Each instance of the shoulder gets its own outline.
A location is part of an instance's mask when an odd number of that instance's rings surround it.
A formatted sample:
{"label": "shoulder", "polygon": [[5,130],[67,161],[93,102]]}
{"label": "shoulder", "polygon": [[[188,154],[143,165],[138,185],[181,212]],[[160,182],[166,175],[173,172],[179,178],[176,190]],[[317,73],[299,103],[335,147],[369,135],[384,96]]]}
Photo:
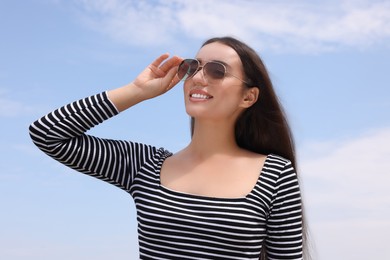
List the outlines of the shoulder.
{"label": "shoulder", "polygon": [[291,166],[291,161],[288,159],[279,155],[275,154],[268,154],[267,157],[267,161],[276,165],[283,166],[288,165],[290,164]]}
{"label": "shoulder", "polygon": [[123,149],[129,159],[132,160],[136,159],[136,160],[141,162],[144,161],[152,161],[157,164],[161,160],[166,158],[172,154],[170,151],[162,147],[159,148],[156,146],[139,142],[135,142],[127,140],[111,140],[114,144],[117,143],[118,149],[122,150]]}
{"label": "shoulder", "polygon": [[160,158],[165,158],[172,155],[172,154],[170,151],[163,147],[159,147],[152,145],[141,143],[134,143],[138,148],[141,152],[142,150],[144,154],[150,154],[151,157]]}
{"label": "shoulder", "polygon": [[268,155],[267,156],[264,165],[264,169],[271,171],[275,173],[279,173],[279,174],[283,171],[287,169],[293,169],[293,167],[291,161],[279,155],[275,154],[270,154]]}
{"label": "shoulder", "polygon": [[263,174],[267,176],[270,181],[271,179],[275,187],[284,184],[291,182],[297,182],[298,178],[297,174],[290,160],[287,159],[279,155],[273,154],[269,154],[266,159],[263,169]]}

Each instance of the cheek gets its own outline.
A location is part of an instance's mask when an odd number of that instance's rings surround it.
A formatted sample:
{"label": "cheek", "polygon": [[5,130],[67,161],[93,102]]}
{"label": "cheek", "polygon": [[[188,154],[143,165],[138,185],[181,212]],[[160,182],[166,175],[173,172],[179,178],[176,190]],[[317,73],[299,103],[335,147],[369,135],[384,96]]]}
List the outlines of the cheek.
{"label": "cheek", "polygon": [[187,80],[183,82],[183,92],[184,96],[188,95],[190,88],[189,80]]}
{"label": "cheek", "polygon": [[241,87],[243,86],[235,85],[231,85],[226,87],[224,87],[219,89],[217,94],[225,101],[228,103],[233,104],[231,105],[237,104],[243,100],[244,99],[244,95],[245,93],[243,88]]}
{"label": "cheek", "polygon": [[225,112],[229,114],[234,113],[241,108],[242,103],[244,99],[244,93],[241,88],[242,87],[236,86],[230,86],[230,87],[225,89],[225,88],[220,90],[215,93],[215,104],[217,108],[216,109],[220,110],[222,113]]}
{"label": "cheek", "polygon": [[184,82],[183,85],[183,90],[182,88],[183,94],[183,96],[185,104],[187,103],[189,92],[189,88],[190,90],[188,83]]}

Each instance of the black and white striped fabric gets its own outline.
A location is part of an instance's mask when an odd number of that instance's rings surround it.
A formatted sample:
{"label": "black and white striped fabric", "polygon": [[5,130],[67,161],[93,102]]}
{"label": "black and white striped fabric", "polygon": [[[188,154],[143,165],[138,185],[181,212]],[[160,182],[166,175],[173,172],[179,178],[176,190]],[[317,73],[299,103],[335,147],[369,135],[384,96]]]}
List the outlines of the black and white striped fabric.
{"label": "black and white striped fabric", "polygon": [[159,173],[164,160],[172,154],[164,149],[128,141],[102,139],[84,134],[88,129],[117,114],[117,110],[107,97],[105,92],[72,103],[52,112],[33,123],[30,127],[30,134],[33,141],[39,148],[50,156],[73,169],[108,182],[131,194],[135,202],[137,212],[139,239],[140,259],[225,259],[258,259],[264,240],[267,250],[269,259],[302,259],[302,216],[300,191],[296,174],[289,161],[276,155],[268,155],[257,183],[253,189],[247,196],[240,198],[217,198],[200,196],[173,191],[161,185]]}

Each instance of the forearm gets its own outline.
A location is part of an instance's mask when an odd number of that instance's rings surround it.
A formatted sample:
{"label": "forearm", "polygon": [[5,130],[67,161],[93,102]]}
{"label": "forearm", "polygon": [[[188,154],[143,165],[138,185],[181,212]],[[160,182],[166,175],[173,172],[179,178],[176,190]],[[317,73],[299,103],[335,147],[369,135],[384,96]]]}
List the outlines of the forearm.
{"label": "forearm", "polygon": [[60,143],[63,143],[72,138],[77,137],[83,134],[91,128],[109,118],[117,114],[118,112],[113,105],[107,98],[105,93],[101,93],[71,103],[60,108],[44,116],[31,124],[29,129],[32,140],[38,147],[46,152],[53,153]]}
{"label": "forearm", "polygon": [[147,99],[140,89],[136,87],[133,83],[131,83],[122,87],[107,91],[107,95],[109,99],[117,109],[120,113],[121,112]]}

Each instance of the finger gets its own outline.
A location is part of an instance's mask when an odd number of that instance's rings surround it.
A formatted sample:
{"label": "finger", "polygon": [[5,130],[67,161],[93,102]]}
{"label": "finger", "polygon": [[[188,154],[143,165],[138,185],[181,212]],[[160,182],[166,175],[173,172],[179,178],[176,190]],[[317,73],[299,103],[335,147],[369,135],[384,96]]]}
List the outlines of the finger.
{"label": "finger", "polygon": [[166,53],[161,55],[150,64],[151,65],[157,68],[161,65],[161,63],[169,57],[169,55],[170,54]]}
{"label": "finger", "polygon": [[180,82],[180,80],[177,76],[176,69],[177,71],[177,67],[178,66],[174,67],[169,71],[164,79],[166,86],[165,90],[167,91],[171,89]]}
{"label": "finger", "polygon": [[161,63],[169,57],[169,54],[167,53],[161,55],[151,63],[148,67],[157,77],[164,77],[166,74],[166,72],[162,70],[161,69],[160,67]]}
{"label": "finger", "polygon": [[177,56],[174,56],[172,57],[166,61],[159,67],[163,72],[167,73],[168,71],[174,67],[179,65],[183,59]]}

